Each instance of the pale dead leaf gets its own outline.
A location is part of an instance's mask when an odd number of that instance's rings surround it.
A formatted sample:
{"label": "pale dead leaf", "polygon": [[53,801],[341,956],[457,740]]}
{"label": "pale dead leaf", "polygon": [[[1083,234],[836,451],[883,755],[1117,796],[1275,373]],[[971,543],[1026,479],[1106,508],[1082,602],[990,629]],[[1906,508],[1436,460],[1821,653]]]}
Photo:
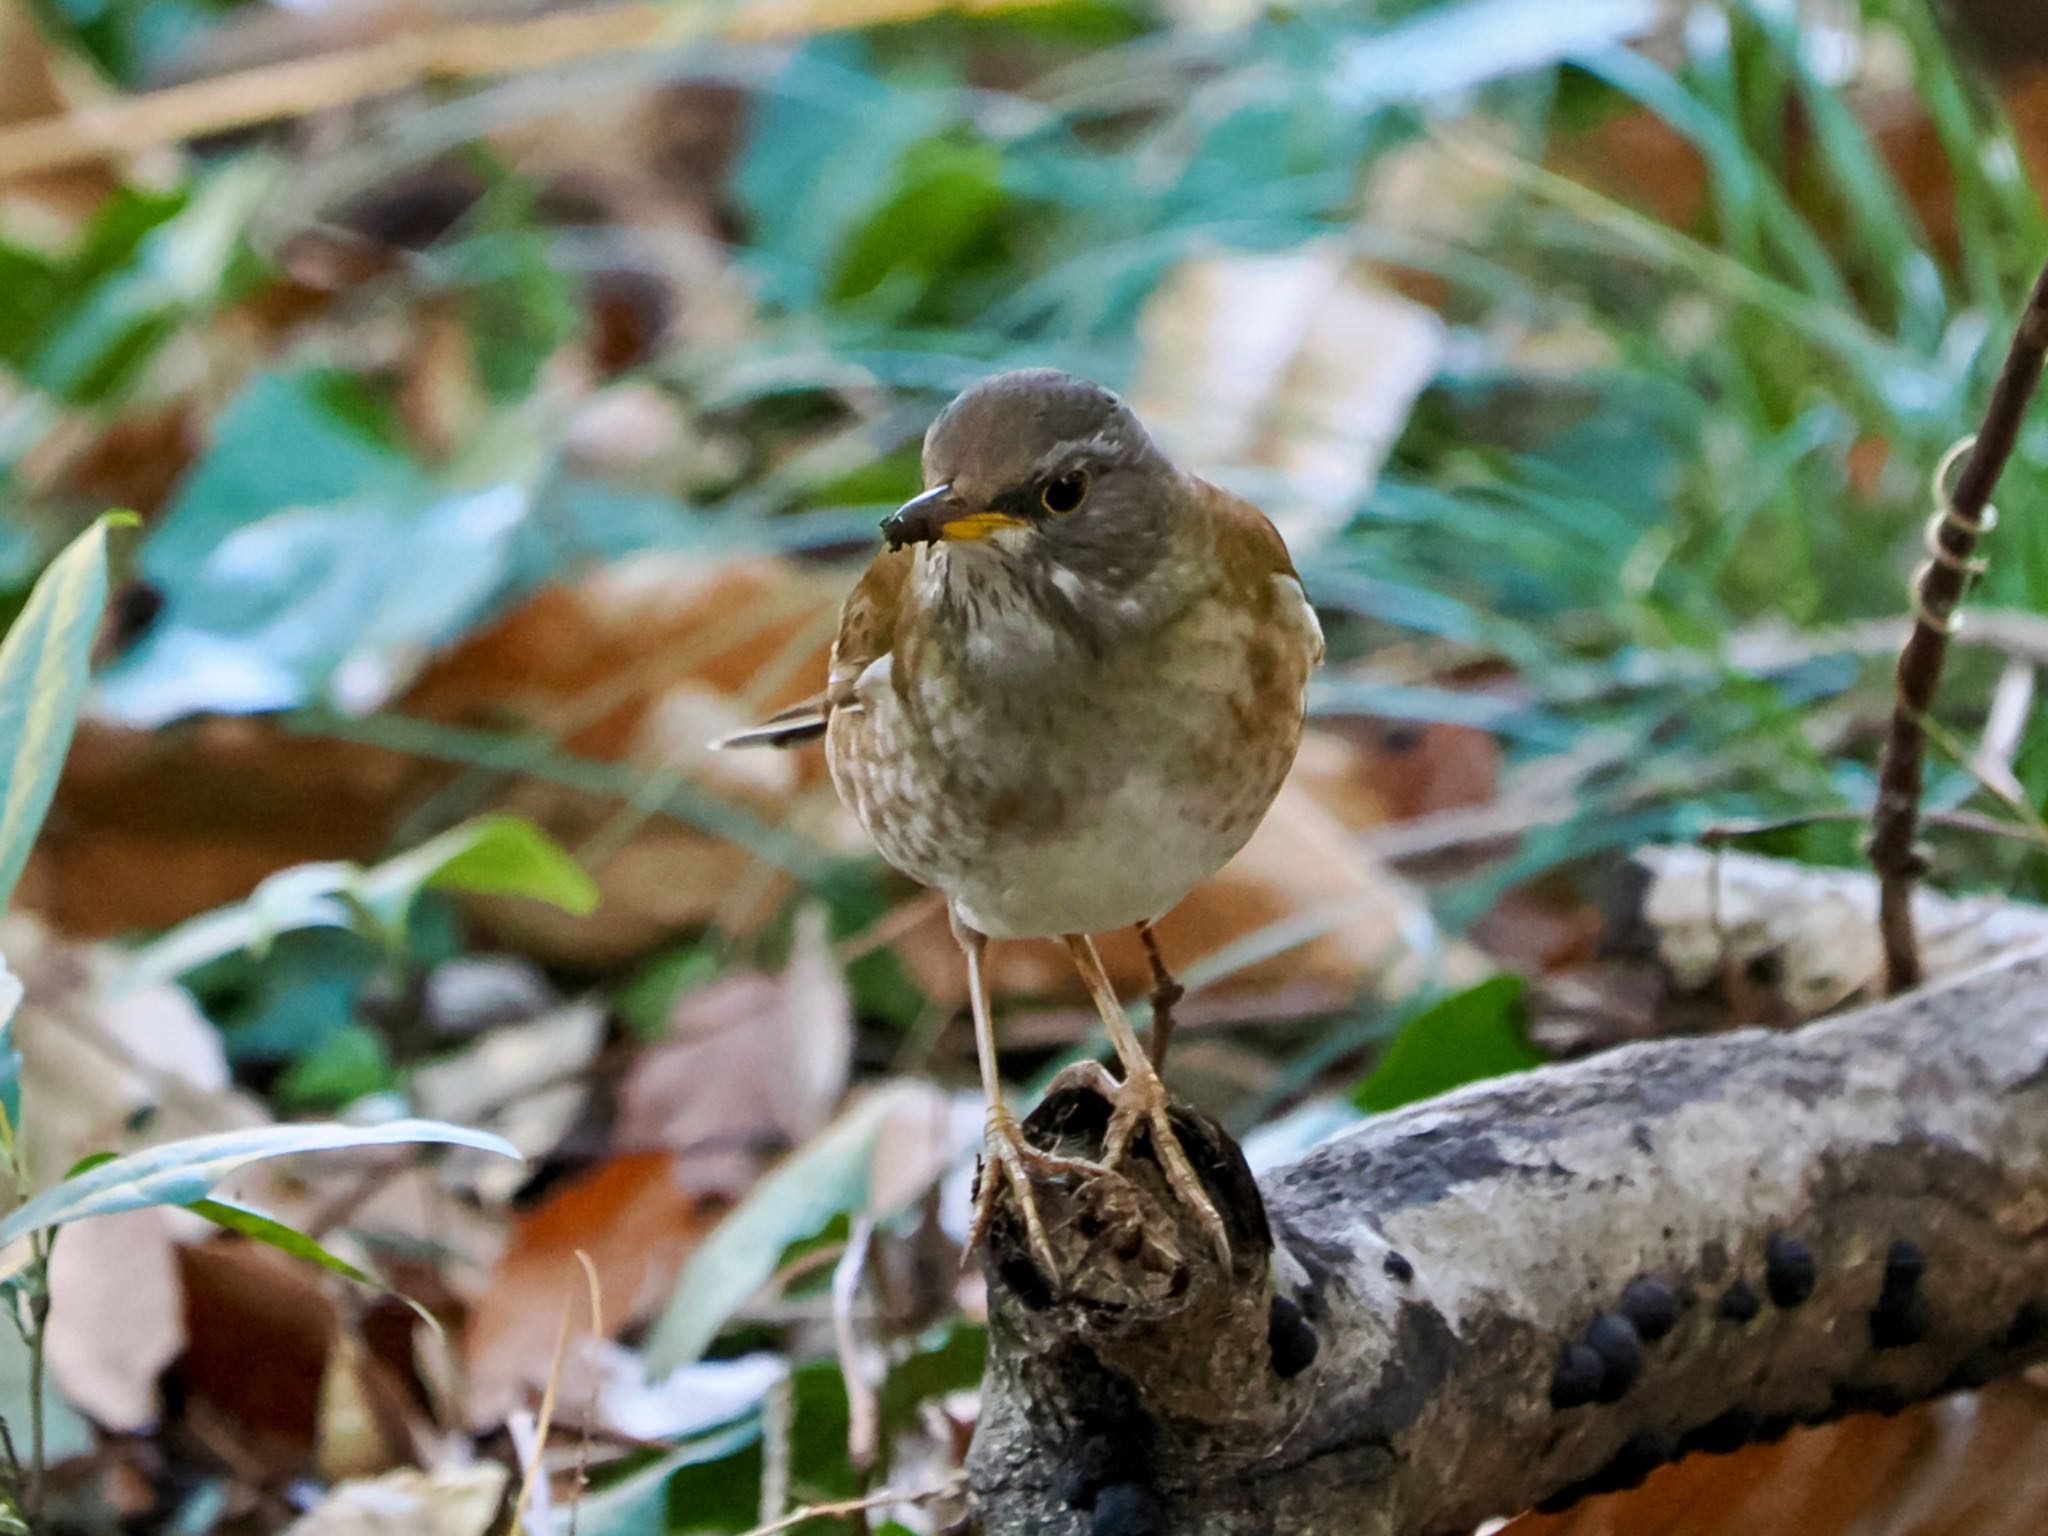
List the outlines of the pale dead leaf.
{"label": "pale dead leaf", "polygon": [[372,1356],[353,1329],[345,1326],[336,1336],[321,1377],[314,1459],[321,1476],[331,1481],[370,1476],[410,1462],[425,1435],[414,1428],[418,1413],[385,1363]]}
{"label": "pale dead leaf", "polygon": [[790,960],[780,976],[731,971],[678,1001],[665,1042],[641,1051],[620,1084],[615,1139],[623,1149],[665,1148],[679,1154],[686,1178],[700,1189],[735,1194],[747,1188],[764,1159],[784,1145],[800,1144],[825,1125],[846,1087],[852,1043],[851,1005],[843,978],[829,948],[823,909],[809,906],[798,915]]}
{"label": "pale dead leaf", "polygon": [[1149,300],[1138,322],[1143,350],[1133,404],[1176,459],[1254,495],[1300,555],[1340,527],[1371,487],[1417,399],[1441,365],[1446,327],[1434,313],[1384,287],[1334,240],[1279,253],[1237,254],[1193,260],[1175,269]]}
{"label": "pale dead leaf", "polygon": [[157,1376],[186,1346],[182,1292],[168,1212],[153,1207],[79,1222],[65,1228],[53,1251],[50,1272],[52,1301],[46,1338],[48,1369],[67,1398],[106,1430],[139,1434],[155,1426],[159,1411]]}
{"label": "pale dead leaf", "polygon": [[[493,1130],[509,1139],[531,1161],[552,1151],[575,1120],[590,1091],[585,1074],[603,1041],[605,1011],[594,1003],[574,1003],[525,1023],[491,1028],[461,1052],[418,1068],[413,1077],[413,1095],[422,1115]],[[486,1169],[480,1160],[463,1170],[473,1190],[489,1199],[507,1199],[529,1175],[527,1167],[505,1160],[503,1169]]]}
{"label": "pale dead leaf", "polygon": [[16,913],[0,921],[0,945],[25,989],[12,1037],[22,1056],[23,1125],[20,1134],[26,1162],[38,1187],[54,1183],[81,1158],[102,1150],[120,1151],[186,1136],[267,1123],[269,1116],[253,1099],[231,1088],[219,1035],[182,989],[168,986],[121,992],[122,956],[104,948],[64,943],[33,917]]}
{"label": "pale dead leaf", "polygon": [[289,1527],[286,1536],[484,1536],[498,1513],[510,1475],[501,1463],[486,1461],[426,1472],[407,1469],[337,1486],[316,1506]]}

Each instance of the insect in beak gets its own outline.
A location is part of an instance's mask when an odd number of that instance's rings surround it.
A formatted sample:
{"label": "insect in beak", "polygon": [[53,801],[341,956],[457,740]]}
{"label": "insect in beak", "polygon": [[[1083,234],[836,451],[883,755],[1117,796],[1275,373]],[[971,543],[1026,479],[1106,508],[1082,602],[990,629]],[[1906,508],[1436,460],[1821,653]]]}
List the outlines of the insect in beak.
{"label": "insect in beak", "polygon": [[984,539],[1003,528],[1026,526],[1022,520],[994,510],[970,511],[949,485],[939,485],[910,500],[882,521],[881,529],[892,551],[910,544],[944,540],[966,542]]}

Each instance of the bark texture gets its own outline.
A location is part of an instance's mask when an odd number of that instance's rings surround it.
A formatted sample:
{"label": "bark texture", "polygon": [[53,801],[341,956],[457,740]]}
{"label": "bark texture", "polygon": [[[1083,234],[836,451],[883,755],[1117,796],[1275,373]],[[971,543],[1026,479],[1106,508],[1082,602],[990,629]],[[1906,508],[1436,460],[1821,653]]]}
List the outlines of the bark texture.
{"label": "bark texture", "polygon": [[[1057,1289],[1029,1264],[1007,1213],[992,1234],[992,1352],[970,1470],[985,1528],[999,1536],[1251,1536],[1423,1536],[1633,1483],[1676,1454],[1722,1450],[1846,1413],[1889,1410],[2019,1368],[2048,1348],[2048,950],[2037,949],[1893,1001],[1791,1032],[1755,1030],[1642,1044],[1465,1091],[1369,1123],[1255,1185],[1226,1135],[1186,1113],[1183,1140],[1232,1221],[1236,1262],[1223,1273],[1199,1229],[1170,1206],[1142,1144],[1123,1176],[1043,1189],[1040,1204],[1064,1257]],[[1086,1150],[1103,1129],[1100,1101],[1077,1091],[1052,1096],[1030,1123],[1042,1144]]]}

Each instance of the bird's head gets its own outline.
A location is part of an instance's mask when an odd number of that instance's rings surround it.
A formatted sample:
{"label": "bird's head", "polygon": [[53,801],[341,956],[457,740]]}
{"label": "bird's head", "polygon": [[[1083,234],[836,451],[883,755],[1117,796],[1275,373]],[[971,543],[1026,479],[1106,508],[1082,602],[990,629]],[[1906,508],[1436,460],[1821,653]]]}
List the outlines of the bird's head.
{"label": "bird's head", "polygon": [[1124,402],[1105,388],[1055,369],[1034,369],[996,375],[961,394],[933,421],[922,453],[926,490],[883,521],[883,531],[891,547],[939,541],[952,545],[984,545],[1029,565],[1054,565],[1119,586],[1129,585],[1150,569],[1187,486]]}

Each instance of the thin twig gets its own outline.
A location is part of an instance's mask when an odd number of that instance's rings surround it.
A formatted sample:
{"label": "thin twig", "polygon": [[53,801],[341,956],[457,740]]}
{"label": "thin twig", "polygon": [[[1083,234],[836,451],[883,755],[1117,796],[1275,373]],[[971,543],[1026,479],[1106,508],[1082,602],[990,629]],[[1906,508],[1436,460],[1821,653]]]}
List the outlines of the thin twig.
{"label": "thin twig", "polygon": [[366,46],[269,64],[136,96],[95,103],[0,130],[0,185],[110,156],[125,156],[238,128],[304,116],[427,83],[537,72],[604,55],[673,47],[696,36],[747,43],[785,41],[819,33],[913,20],[949,11],[984,12],[1018,9],[1047,0],[775,0],[735,8],[631,1],[593,9],[577,8],[511,22],[466,22],[406,31]]}
{"label": "thin twig", "polygon": [[793,1452],[794,1386],[786,1375],[772,1386],[762,1403],[761,1428],[762,1467],[760,1489],[759,1516],[764,1525],[772,1525],[789,1507]]}
{"label": "thin twig", "polygon": [[1887,991],[1894,995],[1918,984],[1923,972],[1912,912],[1912,892],[1926,865],[1917,840],[1927,741],[1922,722],[1934,705],[1958,602],[1977,567],[1973,557],[1993,490],[2016,445],[2021,423],[2048,358],[2048,268],[2044,268],[2027,302],[1983,422],[1953,490],[1936,485],[1940,508],[1930,543],[1931,558],[1917,574],[1914,589],[1915,624],[1900,655],[1896,675],[1897,697],[1881,761],[1869,856],[1880,882],[1880,927],[1885,956]]}
{"label": "thin twig", "polygon": [[49,1271],[55,1240],[54,1230],[50,1235],[36,1234],[31,1239],[34,1256],[31,1267],[31,1290],[29,1302],[28,1377],[30,1432],[30,1459],[23,1513],[31,1529],[38,1529],[41,1521],[46,1452],[44,1390],[47,1333],[50,1308]]}
{"label": "thin twig", "polygon": [[[1867,812],[1845,809],[1811,812],[1777,819],[1732,821],[1714,824],[1702,830],[1695,839],[1704,847],[1715,849],[1733,843],[1816,825],[1864,821]],[[2048,841],[2033,827],[1967,811],[1937,811],[1923,813],[1920,819],[1927,825],[2021,842],[2037,850],[2048,849]]]}
{"label": "thin twig", "polygon": [[743,1536],[774,1536],[811,1520],[842,1517],[894,1504],[921,1504],[957,1494],[965,1487],[965,1472],[955,1474],[942,1483],[920,1490],[907,1491],[886,1489],[857,1498],[805,1506],[746,1532]]}
{"label": "thin twig", "polygon": [[[589,1458],[594,1424],[597,1420],[602,1377],[599,1372],[592,1370],[580,1430],[577,1461],[569,1501],[567,1536],[576,1536],[582,1498],[589,1484]],[[590,1330],[592,1340],[604,1340],[607,1336],[604,1323],[602,1283],[594,1262],[586,1251],[578,1247],[575,1255],[585,1275],[590,1307]]]}

